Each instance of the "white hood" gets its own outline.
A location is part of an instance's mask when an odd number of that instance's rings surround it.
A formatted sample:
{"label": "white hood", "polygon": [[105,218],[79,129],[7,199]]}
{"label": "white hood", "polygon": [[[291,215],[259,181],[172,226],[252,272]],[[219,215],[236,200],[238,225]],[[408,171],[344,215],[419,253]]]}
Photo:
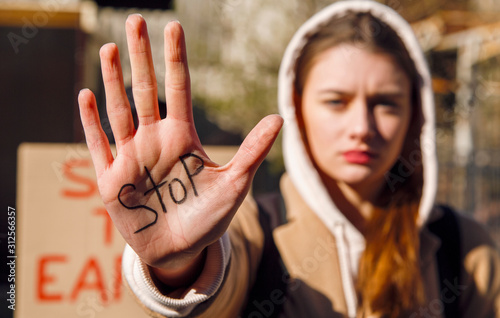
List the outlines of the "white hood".
{"label": "white hood", "polygon": [[348,11],[369,12],[375,17],[386,23],[390,27],[399,35],[415,65],[422,79],[422,84],[420,90],[423,119],[423,125],[420,138],[424,173],[424,181],[420,206],[418,223],[421,227],[428,218],[434,202],[437,183],[437,162],[435,148],[435,130],[434,105],[430,74],[421,48],[409,24],[392,9],[373,1],[340,1],[325,8],[308,20],[296,33],[290,42],[285,52],[280,69],[278,93],[279,110],[285,121],[283,132],[283,151],[286,170],[295,186],[302,195],[306,202],[333,233],[335,224],[342,223],[348,232],[358,232],[338,210],[328,193],[309,157],[302,140],[297,121],[295,107],[293,100],[293,88],[295,77],[295,62],[307,40],[308,36],[315,33],[321,26],[329,22],[333,17],[342,16]]}

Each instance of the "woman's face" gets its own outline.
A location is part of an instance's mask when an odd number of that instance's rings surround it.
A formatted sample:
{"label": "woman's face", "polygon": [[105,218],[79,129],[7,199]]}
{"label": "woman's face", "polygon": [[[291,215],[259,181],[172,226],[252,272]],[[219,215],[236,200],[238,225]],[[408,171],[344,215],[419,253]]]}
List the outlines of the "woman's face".
{"label": "woman's face", "polygon": [[376,190],[384,183],[384,175],[393,165],[400,154],[407,132],[411,115],[411,83],[406,74],[390,55],[382,53],[374,53],[349,45],[340,45],[322,52],[315,60],[307,76],[303,89],[299,116],[302,116],[302,123],[310,153],[325,182],[345,183],[355,188],[359,187]]}

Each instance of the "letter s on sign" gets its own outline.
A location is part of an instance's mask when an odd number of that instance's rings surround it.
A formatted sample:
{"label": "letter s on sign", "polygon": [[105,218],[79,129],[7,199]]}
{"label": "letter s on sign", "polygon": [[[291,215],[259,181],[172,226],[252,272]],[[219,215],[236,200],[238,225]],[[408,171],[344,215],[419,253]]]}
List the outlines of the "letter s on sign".
{"label": "letter s on sign", "polygon": [[80,190],[66,189],[62,189],[62,196],[70,198],[86,198],[91,197],[95,193],[97,193],[97,185],[95,181],[89,178],[79,175],[77,175],[73,169],[76,168],[87,168],[91,167],[91,163],[89,159],[75,159],[66,161],[63,165],[62,170],[64,177],[73,182],[85,186],[85,189]]}

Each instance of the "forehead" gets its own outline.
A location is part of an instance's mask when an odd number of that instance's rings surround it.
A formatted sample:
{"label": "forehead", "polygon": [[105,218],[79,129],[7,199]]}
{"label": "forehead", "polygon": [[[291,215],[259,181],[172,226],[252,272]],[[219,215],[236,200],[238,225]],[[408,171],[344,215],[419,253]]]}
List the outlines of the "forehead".
{"label": "forehead", "polygon": [[395,90],[399,91],[408,90],[410,84],[408,76],[390,54],[382,52],[376,52],[368,50],[352,45],[340,45],[328,49],[319,54],[314,60],[313,65],[307,77],[305,87],[313,85],[317,89],[328,89],[334,86],[335,88],[350,91],[356,91],[360,89],[371,90]]}

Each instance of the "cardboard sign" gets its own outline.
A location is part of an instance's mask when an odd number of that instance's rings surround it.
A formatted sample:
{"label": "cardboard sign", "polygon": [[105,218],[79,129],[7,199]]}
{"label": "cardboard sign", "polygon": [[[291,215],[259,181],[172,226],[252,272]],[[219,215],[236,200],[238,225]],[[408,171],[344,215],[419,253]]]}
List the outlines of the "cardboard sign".
{"label": "cardboard sign", "polygon": [[[15,290],[16,295],[14,317],[19,318],[46,317],[85,318],[102,317],[147,317],[140,307],[123,285],[121,277],[121,257],[125,243],[111,221],[99,196],[94,169],[87,147],[83,144],[22,144],[18,152],[17,248]],[[237,147],[206,147],[206,151],[212,160],[223,165],[231,159]]]}

